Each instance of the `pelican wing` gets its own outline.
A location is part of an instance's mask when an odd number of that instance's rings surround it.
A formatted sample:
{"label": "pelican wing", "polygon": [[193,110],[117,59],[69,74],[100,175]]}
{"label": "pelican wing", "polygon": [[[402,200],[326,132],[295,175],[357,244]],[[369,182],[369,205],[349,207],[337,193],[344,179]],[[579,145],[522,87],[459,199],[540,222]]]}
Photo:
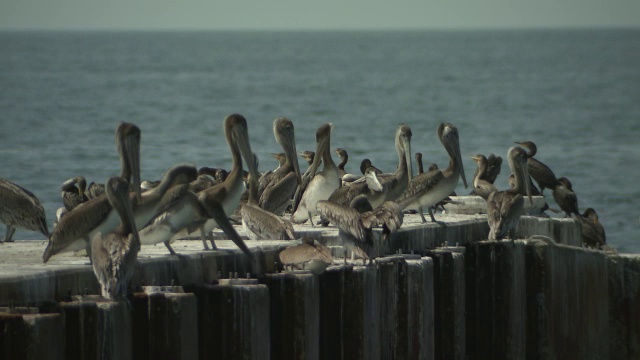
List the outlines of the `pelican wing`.
{"label": "pelican wing", "polygon": [[298,183],[295,172],[289,172],[288,174],[276,182],[272,181],[260,195],[259,206],[264,209],[277,215],[282,215],[284,212],[291,199],[295,193]]}
{"label": "pelican wing", "polygon": [[249,249],[230,222],[220,201],[208,201],[211,200],[221,200],[226,196],[227,192],[225,187],[220,187],[213,191],[205,193],[200,193],[209,200],[203,202],[200,197],[201,202],[209,217],[215,220],[218,225],[229,238],[246,254],[253,259],[253,255]]}
{"label": "pelican wing", "polygon": [[324,218],[328,220],[338,228],[343,231],[351,235],[360,241],[364,241],[367,237],[367,230],[371,228],[364,227],[360,219],[360,214],[355,209],[328,201],[322,200],[317,203],[316,208],[319,214]]}
{"label": "pelican wing", "polygon": [[402,200],[412,197],[418,194],[429,190],[432,188],[445,178],[443,172],[437,169],[435,169],[426,173],[420,174],[413,179],[411,186],[407,188],[401,197]]}
{"label": "pelican wing", "polygon": [[241,213],[243,224],[247,227],[249,231],[257,235],[259,239],[266,240],[291,240],[295,239],[295,233],[291,222],[280,217],[257,206],[252,204],[244,204],[241,209]]}

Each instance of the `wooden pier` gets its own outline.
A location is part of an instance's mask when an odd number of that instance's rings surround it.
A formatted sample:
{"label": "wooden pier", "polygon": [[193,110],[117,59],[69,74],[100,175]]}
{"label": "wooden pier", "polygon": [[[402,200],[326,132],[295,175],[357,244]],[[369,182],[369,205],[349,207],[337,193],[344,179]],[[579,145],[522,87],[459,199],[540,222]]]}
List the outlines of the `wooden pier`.
{"label": "wooden pier", "polygon": [[[516,241],[484,241],[489,231],[485,215],[440,215],[443,224],[421,223],[418,215],[407,215],[400,231],[394,234],[384,248],[389,255],[365,266],[361,260],[338,260],[320,276],[303,271],[283,273],[277,257],[280,250],[299,242],[271,241],[247,241],[265,275],[255,278],[246,257],[230,241],[217,240],[219,251],[203,251],[201,241],[179,241],[173,245],[179,256],[169,256],[164,246],[143,246],[132,285],[136,292],[131,302],[109,302],[96,297],[99,287],[86,257],[71,253],[59,254],[43,265],[41,258],[45,241],[20,241],[0,245],[0,304],[6,307],[0,317],[2,325],[0,359],[482,359],[640,359],[640,256],[614,254],[580,247],[580,226],[572,219],[522,217]],[[332,246],[340,246],[335,227],[295,226],[300,235],[307,234]]]}

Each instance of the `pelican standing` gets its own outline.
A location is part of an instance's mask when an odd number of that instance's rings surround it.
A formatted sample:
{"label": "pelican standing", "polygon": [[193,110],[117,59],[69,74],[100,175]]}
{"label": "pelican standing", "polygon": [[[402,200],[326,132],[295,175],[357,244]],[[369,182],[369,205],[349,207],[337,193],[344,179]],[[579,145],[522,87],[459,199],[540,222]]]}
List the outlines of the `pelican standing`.
{"label": "pelican standing", "polygon": [[[319,200],[327,200],[333,192],[341,186],[341,181],[339,177],[337,168],[331,157],[330,146],[330,139],[332,126],[329,122],[319,127],[316,133],[316,145],[317,143],[316,155],[310,171],[310,181],[305,190],[303,183],[297,187],[296,194],[294,201],[294,212],[291,217],[291,221],[298,224],[303,223],[308,219],[313,227],[312,217],[317,214],[316,205]],[[321,159],[323,163],[323,170],[317,173],[317,171]],[[295,198],[300,198],[298,203]]]}
{"label": "pelican standing", "polygon": [[417,210],[420,214],[422,222],[426,222],[422,209],[427,206],[432,221],[435,222],[433,214],[432,207],[449,196],[454,190],[458,183],[459,178],[462,177],[465,188],[467,187],[463,164],[461,159],[458,129],[453,124],[447,123],[441,123],[437,130],[438,137],[445,148],[450,158],[449,165],[445,170],[436,169],[416,176],[410,186],[398,200],[398,202],[404,210]]}
{"label": "pelican standing", "polygon": [[260,185],[258,191],[259,196],[258,205],[262,208],[279,216],[283,215],[285,210],[290,203],[298,185],[302,182],[296,151],[294,128],[292,121],[286,118],[277,118],[273,124],[273,132],[277,142],[282,146],[285,156],[285,161],[283,165],[268,175],[263,175],[260,179]]}
{"label": "pelican standing", "polygon": [[[42,259],[47,262],[50,257],[62,251],[72,251],[86,248],[89,254],[91,250],[90,241],[97,232],[107,233],[113,230],[119,223],[119,217],[110,205],[106,196],[102,195],[86,202],[60,219],[58,224],[49,236],[49,242]],[[136,125],[128,123],[121,123],[116,130],[115,139],[121,165],[121,177],[133,184],[136,201],[141,199],[140,180],[140,164],[139,159],[140,139],[141,135],[140,130]]]}
{"label": "pelican standing", "polygon": [[11,182],[5,179],[0,178],[0,221],[6,225],[6,232],[3,242],[13,242],[12,238],[17,227],[39,232],[47,237],[49,236],[49,232],[44,209],[41,203],[34,194],[18,185]]}
{"label": "pelican standing", "polygon": [[105,234],[97,232],[92,241],[92,257],[93,269],[101,288],[102,296],[111,300],[125,298],[127,293],[127,287],[134,271],[138,253],[141,247],[130,201],[129,191],[130,185],[126,180],[120,177],[111,177],[105,187],[107,199],[118,214],[122,223],[114,230]]}
{"label": "pelican standing", "polygon": [[552,190],[558,185],[558,181],[554,173],[548,166],[534,158],[537,153],[537,146],[531,141],[514,142],[528,149],[527,156],[528,170],[529,174],[537,183],[540,188],[540,193],[542,194],[545,188],[552,189]]}
{"label": "pelican standing", "polygon": [[521,147],[511,147],[508,152],[508,162],[515,179],[515,186],[507,190],[494,192],[490,194],[487,200],[487,215],[490,231],[488,236],[489,240],[499,240],[508,237],[515,240],[515,231],[521,216],[524,212],[524,202],[523,193],[528,196],[530,204],[532,204],[531,191],[529,186],[528,177],[527,154]]}
{"label": "pelican standing", "polygon": [[[253,258],[252,253],[238,234],[229,220],[229,216],[233,214],[240,203],[240,199],[245,189],[243,175],[244,175],[242,158],[246,160],[250,175],[258,179],[254,156],[250,147],[247,122],[241,114],[233,114],[226,117],[224,121],[224,133],[232,155],[232,168],[223,182],[198,193],[198,200],[201,205],[206,210],[207,216],[201,230],[206,236],[214,249],[217,249],[210,232],[218,226],[244,253]],[[198,220],[197,216],[190,221],[186,221],[177,228],[170,241],[183,238],[193,231],[186,226]],[[206,238],[202,238],[204,246],[207,250]]]}
{"label": "pelican standing", "polygon": [[488,162],[487,158],[481,154],[476,155],[471,157],[477,164],[477,169],[474,178],[473,182],[474,190],[474,194],[479,196],[486,200],[491,193],[498,190],[493,184],[486,180],[484,178],[487,172]]}
{"label": "pelican standing", "polygon": [[291,240],[295,239],[295,232],[291,222],[269,211],[265,210],[258,205],[257,192],[258,184],[256,180],[250,176],[249,181],[249,193],[248,202],[242,206],[240,211],[244,230],[248,237],[253,240]]}

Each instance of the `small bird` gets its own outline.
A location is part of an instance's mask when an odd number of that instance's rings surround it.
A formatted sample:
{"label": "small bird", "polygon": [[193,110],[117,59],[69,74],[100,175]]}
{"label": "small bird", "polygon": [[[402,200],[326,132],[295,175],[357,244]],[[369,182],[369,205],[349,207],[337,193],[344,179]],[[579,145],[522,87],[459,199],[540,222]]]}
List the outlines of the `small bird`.
{"label": "small bird", "polygon": [[558,183],[553,189],[553,196],[556,203],[560,206],[561,210],[565,212],[565,217],[571,217],[571,214],[580,215],[578,209],[578,201],[577,197],[575,193],[572,189],[572,185],[570,181],[565,177],[561,177],[557,179]]}
{"label": "small bird", "polygon": [[606,244],[606,237],[603,225],[599,221],[597,212],[592,208],[587,208],[582,215],[578,215],[577,218],[581,225],[582,237],[582,242],[584,246],[600,248]]}
{"label": "small bird", "polygon": [[105,187],[107,197],[110,204],[117,212],[121,220],[121,225],[113,231],[106,234],[98,233],[94,236],[92,243],[93,270],[101,287],[101,295],[110,300],[122,299],[126,297],[128,284],[134,272],[137,256],[141,246],[134,219],[129,193],[130,185],[123,177],[111,177]]}

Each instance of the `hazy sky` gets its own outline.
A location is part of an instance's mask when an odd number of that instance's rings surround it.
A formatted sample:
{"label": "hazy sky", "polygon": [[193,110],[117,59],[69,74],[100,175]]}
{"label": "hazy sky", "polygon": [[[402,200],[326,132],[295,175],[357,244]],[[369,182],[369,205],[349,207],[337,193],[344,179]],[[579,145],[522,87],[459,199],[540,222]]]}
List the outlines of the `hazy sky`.
{"label": "hazy sky", "polygon": [[382,29],[461,28],[567,27],[599,27],[640,26],[640,0],[394,0],[211,0],[0,0],[0,29],[251,29]]}

